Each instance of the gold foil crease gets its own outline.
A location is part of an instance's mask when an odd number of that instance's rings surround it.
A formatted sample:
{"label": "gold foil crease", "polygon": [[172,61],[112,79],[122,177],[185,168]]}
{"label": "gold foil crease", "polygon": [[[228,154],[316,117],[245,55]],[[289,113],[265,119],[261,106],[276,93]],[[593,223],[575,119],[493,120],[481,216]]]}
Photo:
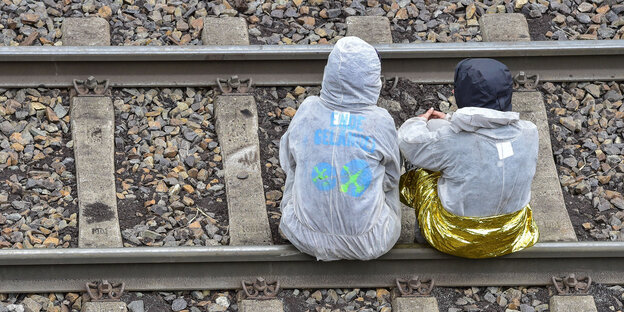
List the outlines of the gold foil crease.
{"label": "gold foil crease", "polygon": [[420,169],[410,171],[402,175],[400,179],[400,198],[403,203],[416,209],[417,216],[421,232],[425,238],[433,247],[442,252],[453,255],[466,258],[489,258],[505,255],[532,246],[538,241],[539,233],[537,226],[532,217],[532,211],[529,205],[514,213],[502,215],[483,217],[467,217],[459,216],[447,211],[442,205],[438,196],[437,183],[440,173]]}

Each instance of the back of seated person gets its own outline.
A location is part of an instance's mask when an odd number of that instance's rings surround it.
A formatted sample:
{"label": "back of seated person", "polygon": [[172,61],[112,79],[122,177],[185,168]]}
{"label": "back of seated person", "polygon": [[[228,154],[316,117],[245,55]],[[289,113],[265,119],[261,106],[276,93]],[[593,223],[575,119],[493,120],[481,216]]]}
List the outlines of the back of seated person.
{"label": "back of seated person", "polygon": [[364,260],[376,258],[387,252],[397,242],[400,232],[400,212],[398,196],[399,164],[399,152],[396,129],[393,120],[386,110],[376,106],[381,87],[380,72],[380,60],[374,48],[357,37],[346,37],[338,41],[330,55],[325,69],[320,97],[310,96],[302,103],[280,142],[280,163],[287,176],[281,207],[282,215],[280,225],[281,232],[298,249],[321,260],[355,259]]}
{"label": "back of seated person", "polygon": [[403,200],[416,209],[422,234],[432,246],[443,252],[463,257],[480,258],[499,256],[525,248],[534,244],[539,236],[529,205],[531,185],[536,168],[538,151],[538,131],[533,123],[519,119],[519,114],[511,111],[512,83],[511,74],[505,65],[492,59],[467,59],[456,65],[454,95],[459,109],[454,113],[445,114],[431,109],[424,114],[407,120],[399,130],[399,144],[404,157],[414,166],[422,169],[409,172],[402,177],[401,188]]}

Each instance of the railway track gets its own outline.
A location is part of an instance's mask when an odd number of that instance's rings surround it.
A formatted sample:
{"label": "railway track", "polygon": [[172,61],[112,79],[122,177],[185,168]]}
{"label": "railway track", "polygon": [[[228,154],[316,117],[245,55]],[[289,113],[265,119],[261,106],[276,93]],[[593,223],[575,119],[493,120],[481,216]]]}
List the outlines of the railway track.
{"label": "railway track", "polygon": [[[446,286],[477,285],[548,284],[551,276],[577,272],[591,275],[599,283],[624,283],[620,262],[624,256],[624,242],[546,242],[513,255],[497,259],[473,261],[445,256],[420,245],[400,245],[378,261],[319,263],[288,246],[228,246],[168,248],[46,249],[0,250],[0,292],[77,291],[84,288],[84,281],[98,279],[125,280],[127,290],[238,288],[240,280],[259,275],[279,279],[284,287],[346,287],[351,284],[373,287],[390,287],[395,277],[426,273],[435,279],[437,284]],[[0,77],[0,86],[13,88],[38,87],[69,87],[74,79],[90,75],[109,80],[109,85],[115,87],[172,87],[180,85],[213,86],[217,77],[253,77],[255,86],[319,85],[322,72],[322,64],[331,47],[208,47],[136,49],[127,47],[90,48],[86,47],[0,49],[2,72],[9,72],[19,65],[23,70]],[[527,73],[539,73],[541,81],[569,81],[624,80],[622,62],[608,62],[613,66],[604,66],[593,71],[588,69],[604,63],[595,60],[595,55],[612,61],[624,57],[624,44],[620,41],[605,41],[588,45],[582,42],[564,44],[547,42],[503,44],[499,43],[396,45],[379,46],[386,77],[407,77],[425,83],[451,82],[453,64],[463,57],[494,57],[504,59],[514,72],[527,68]],[[565,73],[556,72],[561,64],[577,64]],[[366,269],[377,271],[377,274],[362,276],[355,273]],[[274,68],[277,58],[288,65]],[[553,64],[554,56],[565,60]],[[141,72],[139,67],[152,69]],[[150,272],[164,272],[160,276]],[[287,77],[300,77],[292,81]],[[227,65],[215,66],[225,61]],[[312,272],[324,272],[321,276]]]}
{"label": "railway track", "polygon": [[[157,247],[120,248],[118,243],[102,248],[0,249],[0,293],[61,292],[84,291],[86,282],[101,280],[124,282],[126,290],[152,290],[239,289],[243,280],[254,280],[257,276],[279,281],[282,288],[394,287],[398,278],[420,276],[433,279],[438,286],[467,286],[550,285],[554,278],[570,275],[590,276],[595,283],[624,284],[624,272],[621,264],[624,257],[624,241],[580,242],[548,232],[545,239],[530,249],[497,259],[473,260],[450,257],[418,244],[399,244],[386,255],[376,260],[364,262],[355,261],[319,262],[287,245],[236,243],[229,246]],[[0,88],[73,88],[77,81],[91,76],[110,88],[218,87],[218,80],[223,79],[222,87],[235,76],[242,80],[250,78],[254,87],[320,86],[324,64],[331,47],[256,46],[195,47],[26,47],[16,48],[0,47],[0,71],[12,74],[0,76]],[[493,57],[505,62],[515,74],[537,75],[540,82],[624,81],[624,41],[603,41],[598,42],[538,42],[390,45],[376,46],[383,60],[382,74],[389,79],[396,77],[422,84],[452,83],[454,65],[465,57]],[[218,112],[245,101],[234,100],[221,90],[215,101],[216,123],[230,124],[245,130],[250,124],[240,124],[237,116]],[[86,113],[71,117],[74,136],[81,122],[88,128],[110,118]],[[103,88],[90,96],[76,95],[73,100],[80,99],[115,110],[108,94]],[[227,162],[231,157],[221,137],[226,189],[231,186],[228,181]],[[548,131],[546,117],[523,107],[522,113],[543,123]],[[95,149],[85,154],[92,163],[112,155],[100,155],[100,150]],[[81,165],[80,153],[76,152],[78,181],[89,169]],[[566,220],[541,220],[546,228],[556,228]],[[251,164],[246,168],[248,176],[260,175],[261,167]],[[104,166],[92,175],[115,174],[109,167]],[[90,231],[108,235],[100,226]],[[248,102],[245,107],[255,107],[255,102]],[[92,145],[105,145],[97,139]],[[73,147],[77,149],[81,142],[76,140]],[[253,180],[235,175],[242,181]],[[230,232],[230,244],[236,236]],[[113,191],[109,200],[116,202]],[[545,211],[551,207],[541,203]]]}

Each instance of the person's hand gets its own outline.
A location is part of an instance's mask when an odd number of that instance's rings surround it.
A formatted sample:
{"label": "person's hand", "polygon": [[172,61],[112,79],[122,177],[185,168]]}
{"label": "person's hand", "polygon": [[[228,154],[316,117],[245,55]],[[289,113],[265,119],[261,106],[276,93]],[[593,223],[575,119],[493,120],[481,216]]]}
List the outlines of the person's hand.
{"label": "person's hand", "polygon": [[429,120],[434,112],[434,110],[433,108],[429,108],[431,109],[427,110],[424,114],[417,116],[423,118],[427,121]]}
{"label": "person's hand", "polygon": [[446,118],[446,114],[442,112],[436,111],[434,110],[430,117],[430,119],[444,119]]}

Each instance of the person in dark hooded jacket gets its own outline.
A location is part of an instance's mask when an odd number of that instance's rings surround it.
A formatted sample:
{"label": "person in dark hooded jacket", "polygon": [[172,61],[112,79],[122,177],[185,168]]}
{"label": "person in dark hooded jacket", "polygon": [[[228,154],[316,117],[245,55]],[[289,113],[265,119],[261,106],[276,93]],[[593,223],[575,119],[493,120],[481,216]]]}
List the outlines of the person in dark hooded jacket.
{"label": "person in dark hooded jacket", "polygon": [[504,255],[533,245],[540,236],[529,205],[531,184],[535,173],[538,153],[538,131],[533,123],[519,119],[519,113],[511,112],[512,80],[510,71],[504,64],[492,59],[465,59],[456,66],[454,93],[458,109],[455,113],[444,114],[431,109],[424,114],[407,120],[398,131],[400,149],[407,161],[420,169],[411,171],[402,176],[400,189],[402,200],[416,209],[421,232],[427,241],[438,250],[454,255],[471,258],[483,258]]}

